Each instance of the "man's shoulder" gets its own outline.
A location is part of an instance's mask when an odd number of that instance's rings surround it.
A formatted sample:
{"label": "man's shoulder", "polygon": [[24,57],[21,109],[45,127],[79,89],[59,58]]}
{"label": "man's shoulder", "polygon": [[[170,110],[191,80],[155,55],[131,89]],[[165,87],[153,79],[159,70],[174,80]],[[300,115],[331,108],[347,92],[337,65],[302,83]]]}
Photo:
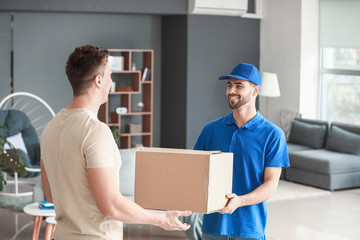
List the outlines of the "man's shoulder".
{"label": "man's shoulder", "polygon": [[265,130],[268,134],[273,133],[270,135],[276,136],[280,136],[284,135],[284,131],[278,126],[272,122],[264,118],[264,120],[262,124],[263,131]]}
{"label": "man's shoulder", "polygon": [[54,131],[52,130],[65,127],[70,129],[74,129],[69,126],[77,126],[79,130],[82,129],[81,132],[89,133],[91,132],[106,131],[110,128],[104,123],[99,120],[98,119],[95,114],[92,113],[85,109],[79,109],[71,110],[63,109],[55,115],[53,119],[48,122],[45,127],[43,133],[49,131]]}
{"label": "man's shoulder", "polygon": [[89,132],[93,132],[95,134],[99,134],[101,133],[106,134],[111,131],[108,125],[103,122],[100,121],[100,120],[92,118],[89,118],[88,120],[89,122],[86,127],[87,128]]}
{"label": "man's shoulder", "polygon": [[226,115],[211,121],[207,123],[205,127],[213,127],[221,125],[224,125],[228,120],[229,122],[229,118],[232,118],[232,113],[231,113],[227,115]]}

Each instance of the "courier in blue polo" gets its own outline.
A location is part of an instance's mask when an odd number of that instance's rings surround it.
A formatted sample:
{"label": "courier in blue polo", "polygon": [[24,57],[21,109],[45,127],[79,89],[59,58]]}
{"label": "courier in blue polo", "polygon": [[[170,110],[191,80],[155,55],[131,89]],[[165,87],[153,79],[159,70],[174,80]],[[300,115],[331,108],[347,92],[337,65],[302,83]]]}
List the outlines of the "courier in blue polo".
{"label": "courier in blue polo", "polygon": [[220,150],[224,152],[234,152],[233,191],[226,196],[229,200],[228,205],[218,213],[204,215],[202,230],[204,240],[217,239],[266,239],[266,225],[267,221],[266,200],[272,196],[276,189],[282,168],[290,167],[285,137],[281,129],[266,119],[256,110],[255,105],[256,98],[261,89],[261,75],[255,66],[245,63],[240,63],[227,75],[219,77],[219,80],[227,80],[227,88],[226,92],[232,112],[207,124],[202,131],[193,149],[204,150]]}

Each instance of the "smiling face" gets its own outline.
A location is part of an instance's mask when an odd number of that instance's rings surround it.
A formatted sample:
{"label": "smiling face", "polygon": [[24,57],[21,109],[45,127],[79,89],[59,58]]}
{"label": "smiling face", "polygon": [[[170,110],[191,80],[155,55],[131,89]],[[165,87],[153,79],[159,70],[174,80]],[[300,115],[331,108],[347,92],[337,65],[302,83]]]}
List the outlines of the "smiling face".
{"label": "smiling face", "polygon": [[231,109],[235,109],[240,108],[249,104],[253,98],[253,97],[256,98],[257,94],[255,91],[256,85],[255,85],[248,81],[234,78],[229,78],[227,85],[226,95],[227,95],[229,106]]}

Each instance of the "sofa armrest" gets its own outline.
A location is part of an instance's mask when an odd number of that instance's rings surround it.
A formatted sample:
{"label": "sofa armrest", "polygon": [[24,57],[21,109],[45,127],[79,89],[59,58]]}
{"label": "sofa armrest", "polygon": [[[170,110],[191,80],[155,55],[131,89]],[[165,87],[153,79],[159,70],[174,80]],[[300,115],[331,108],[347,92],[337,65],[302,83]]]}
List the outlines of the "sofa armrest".
{"label": "sofa armrest", "polygon": [[136,147],[138,148],[121,149],[119,150],[120,152],[122,163],[119,174],[120,190],[121,193],[125,196],[134,196],[135,180],[135,163],[136,151],[141,149],[144,147]]}

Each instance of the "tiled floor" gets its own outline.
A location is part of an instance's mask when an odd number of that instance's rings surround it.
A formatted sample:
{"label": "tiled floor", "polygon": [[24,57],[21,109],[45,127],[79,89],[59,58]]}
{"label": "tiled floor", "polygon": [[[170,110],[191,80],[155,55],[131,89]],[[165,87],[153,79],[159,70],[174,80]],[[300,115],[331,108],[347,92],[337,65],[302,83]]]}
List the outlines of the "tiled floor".
{"label": "tiled floor", "polygon": [[[268,223],[267,240],[360,240],[360,189],[337,191],[325,196],[308,198],[296,200],[287,200],[268,203]],[[31,239],[32,227],[32,217],[22,213],[15,213],[7,209],[0,208],[0,240],[10,239],[25,240]],[[124,239],[132,240],[169,239],[180,240],[186,239],[183,232],[167,232],[159,228],[145,225],[126,225],[124,231]],[[42,239],[45,225],[43,224],[41,231],[40,239]]]}
{"label": "tiled floor", "polygon": [[354,189],[348,190],[337,191],[325,196],[298,200],[293,200],[273,202],[268,203],[268,225],[267,240],[360,240],[360,189]]}

